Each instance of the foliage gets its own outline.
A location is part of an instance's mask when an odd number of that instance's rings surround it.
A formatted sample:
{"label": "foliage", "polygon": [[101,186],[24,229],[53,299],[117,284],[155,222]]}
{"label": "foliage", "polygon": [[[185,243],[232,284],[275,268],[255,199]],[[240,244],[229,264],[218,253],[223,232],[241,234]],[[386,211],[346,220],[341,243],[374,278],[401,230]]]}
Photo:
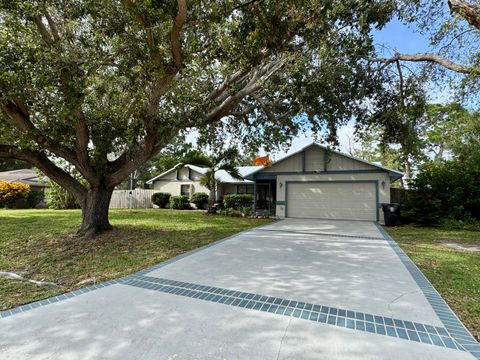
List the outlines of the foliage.
{"label": "foliage", "polygon": [[[480,182],[480,150],[465,160],[454,159],[446,161],[439,161],[428,163],[422,166],[414,181],[412,183],[412,187],[416,194],[409,202],[410,211],[416,212],[413,215],[421,216],[424,207],[432,206],[432,213],[437,214],[438,212],[438,217],[460,220],[464,220],[475,219],[480,220],[480,188],[478,185]],[[420,221],[420,219],[413,216],[416,221]]]}
{"label": "foliage", "polygon": [[207,171],[200,180],[200,184],[208,188],[210,191],[209,197],[210,209],[216,201],[217,185],[216,173],[221,170],[223,170],[230,174],[234,178],[240,179],[241,177],[238,171],[239,157],[239,152],[237,148],[231,147],[223,150],[217,150],[215,154],[209,157],[207,165],[208,169]]}
{"label": "foliage", "polygon": [[243,215],[241,211],[231,208],[226,208],[225,211],[225,215],[231,217],[242,217]]}
{"label": "foliage", "polygon": [[44,193],[41,191],[35,190],[31,190],[27,198],[27,203],[30,209],[31,208],[35,208],[44,198]]}
{"label": "foliage", "polygon": [[251,194],[232,194],[228,195],[224,195],[224,206],[226,209],[230,208],[241,211],[245,208],[251,208],[253,204],[253,195]]}
{"label": "foliage", "polygon": [[170,199],[170,207],[171,209],[182,210],[186,210],[191,209],[189,197],[185,195],[180,195],[176,196],[171,196]]}
{"label": "foliage", "polygon": [[26,162],[10,159],[1,159],[0,157],[0,172],[19,169],[31,168],[31,165]]}
{"label": "foliage", "polygon": [[475,231],[480,232],[480,221],[472,219],[460,220],[458,220],[447,218],[441,220],[440,226],[443,228],[452,230],[456,230]]}
{"label": "foliage", "polygon": [[170,201],[171,195],[170,193],[157,192],[157,193],[152,194],[151,201],[152,199],[153,204],[157,205],[160,208],[166,208]]}
{"label": "foliage", "polygon": [[209,198],[208,194],[207,194],[203,192],[197,192],[199,193],[194,193],[191,197],[190,201],[195,205],[197,209],[205,209],[208,203],[208,198]]}
{"label": "foliage", "polygon": [[11,206],[17,201],[23,199],[27,199],[30,192],[30,186],[22,183],[16,182],[12,182],[0,181],[0,207],[7,206]]}
{"label": "foliage", "polygon": [[[66,1],[0,0],[0,157],[28,161],[71,192],[84,208],[83,232],[100,232],[110,227],[104,201],[116,186],[186,131],[197,130],[200,135],[199,144],[209,144],[228,137],[234,145],[256,149],[263,145],[266,151],[287,144],[299,131],[313,131],[334,140],[337,126],[364,112],[359,104],[380,88],[367,63],[359,60],[373,54],[372,29],[383,27],[395,13],[393,1],[323,0],[248,1],[218,0],[205,5],[203,1]],[[64,159],[78,170],[86,182],[82,184],[51,161],[52,157]]]}
{"label": "foliage", "polygon": [[54,209],[60,210],[69,209],[76,209],[80,208],[80,207],[72,193],[62,187],[53,181],[49,181],[48,184],[49,186],[46,191],[46,203],[49,208]]}
{"label": "foliage", "polygon": [[441,222],[441,201],[433,197],[431,193],[417,192],[415,191],[410,193],[405,204],[401,209],[401,216],[404,222],[409,223],[415,222],[414,223],[422,225],[435,225]]}

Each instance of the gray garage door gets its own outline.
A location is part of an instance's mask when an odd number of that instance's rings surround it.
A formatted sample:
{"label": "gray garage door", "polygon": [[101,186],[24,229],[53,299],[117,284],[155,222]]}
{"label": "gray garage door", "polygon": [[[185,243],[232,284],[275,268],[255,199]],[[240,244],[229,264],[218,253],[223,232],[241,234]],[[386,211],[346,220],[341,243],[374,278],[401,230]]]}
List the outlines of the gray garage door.
{"label": "gray garage door", "polygon": [[339,183],[317,182],[307,182],[303,183],[289,183],[287,193],[287,217],[308,218],[331,219],[369,220],[373,221],[377,220],[376,197],[376,188],[375,183],[363,183],[355,182]]}

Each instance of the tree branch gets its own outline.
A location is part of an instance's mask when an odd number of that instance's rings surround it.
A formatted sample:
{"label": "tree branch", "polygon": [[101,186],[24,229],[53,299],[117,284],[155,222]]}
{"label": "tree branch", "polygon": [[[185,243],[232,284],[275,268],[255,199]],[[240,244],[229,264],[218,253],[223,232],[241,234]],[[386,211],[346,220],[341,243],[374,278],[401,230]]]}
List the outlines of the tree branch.
{"label": "tree branch", "polygon": [[265,65],[255,68],[255,69],[250,79],[243,88],[236,93],[229,96],[220,104],[207,113],[206,119],[205,123],[212,123],[219,120],[223,117],[227,115],[229,111],[239,104],[242,99],[258,90],[273,74],[286,64],[289,59],[289,56],[269,62]]}
{"label": "tree branch", "polygon": [[147,106],[146,114],[143,121],[146,132],[144,140],[139,144],[120,156],[114,161],[109,163],[109,167],[114,171],[106,178],[107,186],[116,186],[133,171],[139,166],[145,162],[153,155],[166,145],[157,143],[157,135],[155,125],[155,120],[159,110],[159,104],[162,97],[168,90],[174,78],[180,70],[182,65],[181,46],[180,38],[182,29],[185,23],[187,13],[186,0],[177,0],[177,12],[170,35],[172,63],[165,68],[166,72],[163,78],[154,82],[151,88],[151,92]]}
{"label": "tree branch", "polygon": [[30,120],[27,107],[23,104],[19,105],[12,101],[7,101],[6,104],[0,109],[6,114],[5,119],[7,123],[28,136],[31,136],[39,146],[68,161],[78,168],[80,172],[87,180],[93,184],[97,182],[93,169],[89,168],[84,168],[78,160],[76,152],[71,149],[60,144],[42,133],[35,126]]}
{"label": "tree branch", "polygon": [[39,168],[41,171],[58,184],[71,192],[79,203],[83,204],[87,191],[83,185],[66,172],[54,164],[43,152],[21,149],[14,146],[0,144],[0,158],[7,158],[21,160],[25,161]]}
{"label": "tree branch", "polygon": [[448,59],[438,55],[429,53],[421,54],[402,54],[396,53],[393,57],[389,58],[373,58],[367,59],[371,62],[376,62],[383,63],[381,69],[382,69],[391,64],[398,61],[421,62],[426,62],[435,63],[440,65],[446,68],[458,73],[469,74],[475,74],[480,72],[480,70],[474,67],[470,67],[454,63]]}
{"label": "tree branch", "polygon": [[456,13],[466,20],[469,24],[479,30],[480,30],[480,13],[479,8],[469,4],[462,0],[448,0],[448,4],[451,12]]}

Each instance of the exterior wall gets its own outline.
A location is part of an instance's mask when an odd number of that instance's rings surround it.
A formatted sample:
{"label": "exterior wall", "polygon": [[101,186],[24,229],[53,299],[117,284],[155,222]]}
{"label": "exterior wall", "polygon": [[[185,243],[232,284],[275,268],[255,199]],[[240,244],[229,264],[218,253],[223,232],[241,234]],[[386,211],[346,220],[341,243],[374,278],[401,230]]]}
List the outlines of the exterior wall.
{"label": "exterior wall", "polygon": [[[384,172],[379,173],[345,173],[329,174],[327,173],[319,174],[277,175],[277,196],[276,215],[279,217],[285,217],[286,197],[286,182],[291,181],[362,181],[369,180],[378,181],[378,193],[379,197],[378,200],[379,204],[384,203],[390,203],[390,179],[388,173]],[[383,212],[379,208],[379,220],[383,223]],[[385,186],[381,185],[385,182]]]}
{"label": "exterior wall", "polygon": [[345,156],[330,152],[328,158],[327,164],[327,168],[329,171],[342,170],[370,170],[379,169],[374,166],[355,160]]}
{"label": "exterior wall", "polygon": [[302,171],[302,154],[300,153],[280,161],[274,164],[272,167],[263,169],[261,172],[263,173],[274,172],[298,171]]}
{"label": "exterior wall", "polygon": [[181,185],[191,185],[191,194],[199,192],[204,192],[209,194],[209,190],[204,186],[200,185],[199,181],[184,181],[178,180],[164,181],[163,179],[160,181],[158,180],[154,182],[154,189],[159,192],[166,192],[172,195],[181,195]]}
{"label": "exterior wall", "polygon": [[312,146],[305,150],[305,171],[324,171],[325,163],[325,153],[324,149],[322,149],[316,146]]}

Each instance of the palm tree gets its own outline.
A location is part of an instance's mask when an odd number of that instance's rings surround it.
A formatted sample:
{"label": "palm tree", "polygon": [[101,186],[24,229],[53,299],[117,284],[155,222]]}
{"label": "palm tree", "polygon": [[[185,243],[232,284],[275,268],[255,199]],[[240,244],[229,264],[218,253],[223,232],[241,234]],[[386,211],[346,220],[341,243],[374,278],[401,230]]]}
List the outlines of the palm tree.
{"label": "palm tree", "polygon": [[216,201],[217,185],[217,181],[214,175],[220,170],[224,170],[229,173],[232,177],[240,179],[242,177],[239,173],[237,168],[239,156],[238,150],[235,148],[228,148],[215,155],[210,157],[208,166],[208,170],[202,178],[201,177],[200,183],[208,188],[210,192],[209,197],[209,210],[211,210]]}

